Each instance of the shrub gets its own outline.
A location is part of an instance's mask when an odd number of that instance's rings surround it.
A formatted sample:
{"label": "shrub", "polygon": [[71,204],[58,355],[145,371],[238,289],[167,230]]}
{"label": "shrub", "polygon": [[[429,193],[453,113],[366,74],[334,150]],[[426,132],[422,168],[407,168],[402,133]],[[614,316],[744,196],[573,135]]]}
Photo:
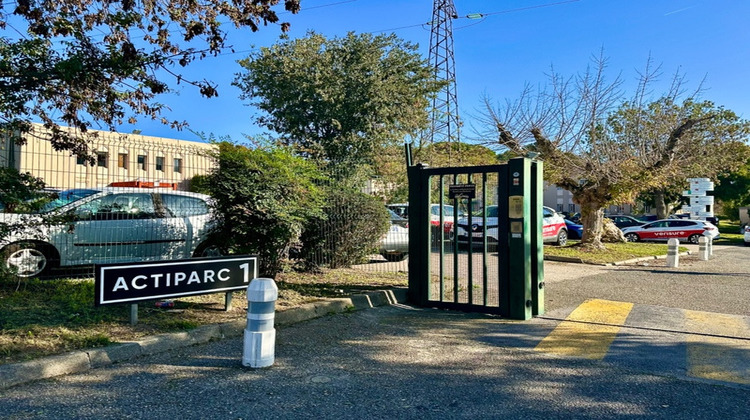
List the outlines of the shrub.
{"label": "shrub", "polygon": [[303,226],[309,218],[321,218],[322,195],[316,184],[321,177],[315,166],[301,158],[293,156],[289,150],[281,148],[252,149],[221,141],[217,158],[220,165],[206,177],[211,196],[215,199],[215,208],[221,220],[214,236],[218,244],[227,247],[234,253],[253,254],[259,256],[259,271],[261,275],[272,277],[280,271],[282,261],[287,257],[290,244],[297,242]]}
{"label": "shrub", "polygon": [[302,243],[301,256],[308,265],[317,265],[326,264],[331,268],[345,267],[366,261],[367,256],[377,252],[381,238],[388,228],[390,220],[388,212],[380,199],[363,193],[354,188],[335,185],[327,188],[326,203],[322,209],[326,217],[309,220],[301,237]]}

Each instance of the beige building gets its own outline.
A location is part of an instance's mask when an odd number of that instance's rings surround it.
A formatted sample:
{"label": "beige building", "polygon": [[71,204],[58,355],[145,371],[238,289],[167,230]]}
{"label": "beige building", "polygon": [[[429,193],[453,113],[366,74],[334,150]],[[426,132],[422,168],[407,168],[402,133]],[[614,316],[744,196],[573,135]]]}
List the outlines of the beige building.
{"label": "beige building", "polygon": [[173,183],[181,190],[188,190],[191,178],[197,175],[207,174],[214,165],[214,159],[208,155],[216,147],[211,144],[134,134],[126,134],[114,132],[98,131],[98,135],[91,143],[89,148],[95,152],[96,161],[93,165],[64,151],[53,151],[50,141],[45,139],[45,129],[40,125],[35,125],[36,135],[27,137],[26,144],[20,146],[13,143],[5,135],[0,142],[0,165],[14,167],[21,172],[28,172],[44,180],[48,188],[62,189],[106,186],[114,182],[131,182],[135,181]]}

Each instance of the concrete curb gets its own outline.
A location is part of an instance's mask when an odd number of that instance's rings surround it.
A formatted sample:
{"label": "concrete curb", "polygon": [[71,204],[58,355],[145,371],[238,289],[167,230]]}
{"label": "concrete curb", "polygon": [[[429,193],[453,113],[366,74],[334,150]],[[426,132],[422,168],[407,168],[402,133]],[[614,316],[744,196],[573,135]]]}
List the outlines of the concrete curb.
{"label": "concrete curb", "polygon": [[[187,332],[161,334],[136,341],[123,343],[101,348],[77,351],[61,355],[57,355],[19,363],[0,365],[0,389],[35,381],[80,372],[134,359],[141,356],[155,354],[210,341],[240,336],[244,333],[246,319],[226,323],[206,325]],[[307,304],[281,311],[276,311],[275,326],[289,325],[328,315],[406,302],[408,289],[400,288],[388,290],[376,291],[353,295],[348,298],[330,299]]]}
{"label": "concrete curb", "polygon": [[[552,256],[544,256],[544,260],[559,262],[563,262],[583,264],[602,266],[617,266],[630,264],[647,261],[652,261],[658,259],[666,259],[666,255],[658,255],[654,256],[643,257],[609,263],[597,263],[584,260],[580,258]],[[688,251],[678,254],[682,256],[690,255],[691,251]]]}

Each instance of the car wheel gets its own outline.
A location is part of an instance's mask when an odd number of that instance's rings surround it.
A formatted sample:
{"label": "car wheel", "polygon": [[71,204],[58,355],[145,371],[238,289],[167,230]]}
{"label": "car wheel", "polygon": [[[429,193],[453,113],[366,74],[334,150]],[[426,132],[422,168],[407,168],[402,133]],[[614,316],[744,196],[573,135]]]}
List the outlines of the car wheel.
{"label": "car wheel", "polygon": [[745,247],[746,246],[750,246],[750,242],[744,242]]}
{"label": "car wheel", "polygon": [[217,257],[227,255],[227,253],[217,245],[211,241],[207,241],[202,243],[198,246],[193,254],[193,257]]}
{"label": "car wheel", "polygon": [[559,246],[564,246],[567,244],[568,236],[567,232],[565,229],[561,229],[558,234],[557,237],[555,244]]}
{"label": "car wheel", "polygon": [[385,259],[390,262],[399,262],[405,260],[408,255],[407,253],[391,253],[387,254],[382,254]]}
{"label": "car wheel", "polygon": [[17,243],[9,245],[3,249],[2,254],[3,263],[19,277],[25,278],[38,277],[48,274],[51,269],[58,264],[58,260],[54,258],[56,254],[53,248],[48,245],[39,243],[30,242],[26,243]]}
{"label": "car wheel", "polygon": [[637,242],[640,240],[639,236],[635,233],[628,233],[624,235],[624,236],[627,242]]}
{"label": "car wheel", "polygon": [[701,235],[695,234],[688,236],[688,242],[692,244],[697,244],[699,243],[699,239]]}

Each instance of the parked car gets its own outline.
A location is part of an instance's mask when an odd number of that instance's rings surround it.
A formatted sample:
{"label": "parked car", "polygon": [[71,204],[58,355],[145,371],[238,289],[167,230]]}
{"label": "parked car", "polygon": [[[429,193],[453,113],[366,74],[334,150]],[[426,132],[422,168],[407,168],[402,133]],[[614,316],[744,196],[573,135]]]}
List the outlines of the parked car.
{"label": "parked car", "polygon": [[409,248],[409,232],[408,228],[397,223],[392,222],[388,232],[386,234],[381,241],[379,253],[387,260],[393,262],[402,261],[408,256]]}
{"label": "parked car", "polygon": [[646,222],[637,219],[631,216],[627,215],[621,215],[618,214],[614,215],[605,216],[614,222],[613,223],[619,228],[622,229],[633,226],[640,226],[645,224]]}
{"label": "parked car", "polygon": [[691,243],[696,244],[701,236],[705,236],[711,238],[719,238],[719,233],[718,228],[709,222],[700,220],[667,219],[657,220],[657,221],[638,226],[629,227],[622,230],[626,240],[630,242],[645,241],[665,241],[674,238]]}
{"label": "parked car", "polygon": [[392,210],[388,209],[389,215],[390,213],[390,218],[391,224],[395,224],[400,226],[403,227],[408,228],[408,219],[403,217],[402,217]]}
{"label": "parked car", "polygon": [[[445,204],[443,206],[443,230],[445,238],[449,240],[450,233],[452,229],[454,221],[454,214],[459,218],[464,216],[464,213],[459,210],[458,212],[454,212],[454,206]],[[438,238],[440,233],[439,227],[440,225],[440,204],[430,204],[430,223],[434,228],[432,233],[434,238]],[[389,209],[394,211],[398,215],[407,219],[409,218],[409,204],[407,203],[386,204]]]}
{"label": "parked car", "polygon": [[582,239],[583,225],[575,223],[571,220],[566,218],[564,219],[569,239]]}
{"label": "parked car", "polygon": [[[543,227],[542,234],[544,243],[553,243],[557,245],[563,246],[567,244],[568,236],[568,231],[565,223],[565,219],[551,208],[545,206],[543,209]],[[471,232],[473,244],[481,244],[484,233],[482,213],[481,210],[473,215],[471,227],[468,223],[468,218],[462,218],[457,222],[456,235],[456,239],[459,244],[468,244],[469,240],[469,232]],[[486,230],[487,242],[495,249],[499,239],[498,222],[498,206],[494,205],[486,207],[487,225]]]}
{"label": "parked car", "polygon": [[579,223],[581,218],[581,214],[577,212],[558,212],[564,219],[569,220],[576,224],[578,224]]}
{"label": "parked car", "polygon": [[0,214],[0,221],[7,224],[24,227],[13,232],[0,242],[0,255],[3,264],[12,269],[21,277],[34,277],[47,274],[52,268],[103,263],[181,259],[197,256],[218,255],[218,249],[208,239],[215,220],[210,211],[210,197],[200,194],[168,190],[105,187],[100,189],[76,189],[60,192],[56,198],[35,214]]}
{"label": "parked car", "polygon": [[746,225],[745,227],[744,225],[744,245],[746,246],[750,246],[750,225]]}

